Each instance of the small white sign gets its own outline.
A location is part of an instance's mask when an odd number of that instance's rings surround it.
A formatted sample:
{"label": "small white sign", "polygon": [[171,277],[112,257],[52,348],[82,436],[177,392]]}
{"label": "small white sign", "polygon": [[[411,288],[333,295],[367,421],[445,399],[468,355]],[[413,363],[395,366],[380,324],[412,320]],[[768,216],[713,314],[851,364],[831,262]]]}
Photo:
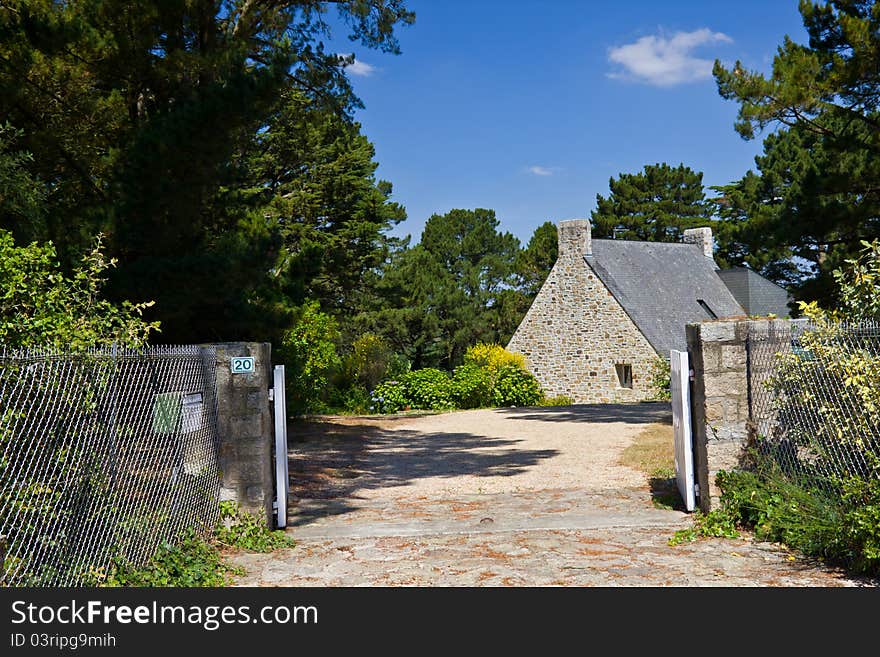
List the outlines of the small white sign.
{"label": "small white sign", "polygon": [[184,395],[182,399],[180,431],[183,433],[187,433],[199,431],[202,427],[203,407],[203,396],[201,392]]}
{"label": "small white sign", "polygon": [[249,374],[254,373],[255,369],[254,357],[233,357],[231,360],[231,374]]}

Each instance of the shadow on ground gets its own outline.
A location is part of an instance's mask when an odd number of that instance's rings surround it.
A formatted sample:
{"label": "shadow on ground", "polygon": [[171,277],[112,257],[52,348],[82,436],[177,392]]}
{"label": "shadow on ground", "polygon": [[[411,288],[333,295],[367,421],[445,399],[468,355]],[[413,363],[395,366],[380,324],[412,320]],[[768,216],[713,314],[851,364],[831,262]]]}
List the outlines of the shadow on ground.
{"label": "shadow on ground", "polygon": [[641,402],[625,404],[590,404],[554,407],[537,407],[499,408],[495,412],[504,414],[511,419],[569,422],[602,423],[622,422],[634,424],[672,423],[671,403],[667,402]]}
{"label": "shadow on ground", "polygon": [[[399,430],[393,432],[363,420],[348,424],[313,419],[293,422],[289,426],[290,524],[296,526],[307,524],[316,518],[347,513],[357,509],[356,502],[365,490],[403,486],[416,479],[427,477],[452,477],[467,475],[484,477],[513,476],[559,453],[556,449],[533,450],[514,449],[517,440],[487,437],[468,433],[433,433]],[[492,452],[476,451],[491,448]]]}

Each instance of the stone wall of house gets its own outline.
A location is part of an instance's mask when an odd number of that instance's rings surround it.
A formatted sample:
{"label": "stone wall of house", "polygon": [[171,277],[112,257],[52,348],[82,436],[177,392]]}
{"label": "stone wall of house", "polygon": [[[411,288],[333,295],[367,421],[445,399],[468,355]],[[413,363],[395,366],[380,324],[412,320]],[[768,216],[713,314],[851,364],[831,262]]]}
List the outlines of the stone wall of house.
{"label": "stone wall of house", "polygon": [[[614,297],[583,258],[591,250],[589,220],[582,219],[561,222],[559,226],[559,256],[538,295],[508,345],[509,350],[524,355],[530,370],[536,377],[548,396],[565,395],[572,397],[576,403],[603,403],[639,401],[651,396],[650,381],[651,366],[657,354]],[[633,385],[632,389],[620,387],[616,364],[628,364],[632,366]]]}

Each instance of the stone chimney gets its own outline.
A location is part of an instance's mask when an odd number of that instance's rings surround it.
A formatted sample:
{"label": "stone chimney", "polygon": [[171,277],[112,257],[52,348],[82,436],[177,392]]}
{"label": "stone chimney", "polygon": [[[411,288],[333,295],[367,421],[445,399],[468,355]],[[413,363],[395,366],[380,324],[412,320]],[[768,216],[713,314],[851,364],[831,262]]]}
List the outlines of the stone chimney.
{"label": "stone chimney", "polygon": [[568,220],[560,221],[558,225],[558,251],[559,257],[580,257],[592,255],[591,225],[589,219],[572,219]]}
{"label": "stone chimney", "polygon": [[683,234],[683,243],[695,244],[700,246],[704,256],[714,260],[714,242],[711,227],[702,227],[698,228],[686,229]]}

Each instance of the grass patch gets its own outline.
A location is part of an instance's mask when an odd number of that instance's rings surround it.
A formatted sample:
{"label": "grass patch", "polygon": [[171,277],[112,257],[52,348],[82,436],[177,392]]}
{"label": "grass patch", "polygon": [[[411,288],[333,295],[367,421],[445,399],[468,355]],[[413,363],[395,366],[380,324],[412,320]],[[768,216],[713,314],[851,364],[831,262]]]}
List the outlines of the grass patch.
{"label": "grass patch", "polygon": [[672,425],[658,424],[649,424],[637,435],[632,443],[623,451],[619,464],[639,470],[650,477],[659,472],[672,472],[674,477],[674,454]]}
{"label": "grass patch", "polygon": [[648,425],[637,435],[632,443],[623,452],[619,461],[620,464],[643,472],[647,477],[651,492],[653,505],[657,508],[668,510],[684,510],[684,505],[675,483],[673,432],[671,425],[657,423]]}

